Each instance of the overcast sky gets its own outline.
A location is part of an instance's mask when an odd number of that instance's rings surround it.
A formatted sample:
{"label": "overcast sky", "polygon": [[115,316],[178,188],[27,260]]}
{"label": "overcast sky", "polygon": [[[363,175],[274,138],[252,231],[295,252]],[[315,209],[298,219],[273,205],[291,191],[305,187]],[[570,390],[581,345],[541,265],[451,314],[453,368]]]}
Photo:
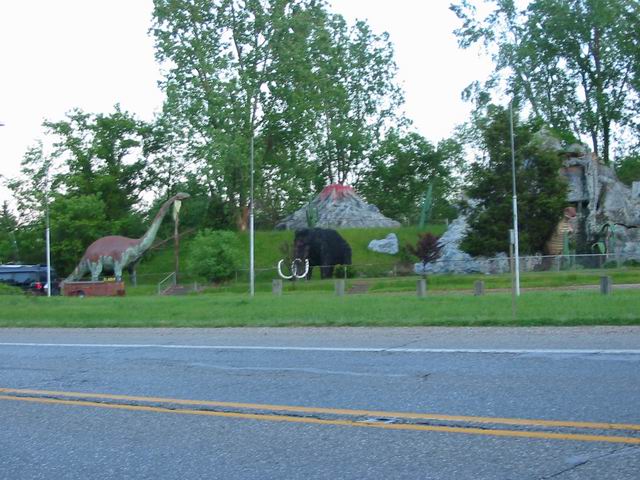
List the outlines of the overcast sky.
{"label": "overcast sky", "polygon": [[[144,120],[150,120],[161,107],[162,95],[156,86],[160,76],[154,59],[153,42],[147,33],[150,26],[152,0],[13,0],[0,3],[0,123],[4,124],[0,129],[0,176],[16,176],[25,150],[37,140],[44,138],[41,125],[44,120],[61,120],[69,110],[77,107],[89,113],[111,112],[116,103]],[[457,17],[448,9],[450,0],[330,0],[333,11],[343,14],[349,20],[366,19],[375,32],[387,31],[395,47],[399,81],[406,94],[405,112],[414,122],[414,128],[434,143],[449,136],[456,125],[465,121],[470,108],[460,100],[460,91],[472,81],[485,78],[491,67],[487,59],[479,57],[476,52],[459,50],[453,32],[458,25]],[[10,195],[4,188],[0,190],[0,200],[11,199]]]}

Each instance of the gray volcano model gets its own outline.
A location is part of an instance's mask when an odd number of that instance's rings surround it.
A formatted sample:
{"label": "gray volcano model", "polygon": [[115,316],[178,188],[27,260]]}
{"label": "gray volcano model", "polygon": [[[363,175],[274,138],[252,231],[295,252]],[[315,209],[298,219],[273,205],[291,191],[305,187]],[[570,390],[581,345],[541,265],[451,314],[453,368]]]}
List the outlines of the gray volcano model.
{"label": "gray volcano model", "polygon": [[[381,214],[377,207],[366,203],[350,186],[333,184],[326,187],[309,204],[285,218],[276,225],[277,230],[305,228],[311,226],[326,228],[350,228],[399,227],[400,223]],[[309,212],[313,212],[316,217],[315,225],[309,225]]]}

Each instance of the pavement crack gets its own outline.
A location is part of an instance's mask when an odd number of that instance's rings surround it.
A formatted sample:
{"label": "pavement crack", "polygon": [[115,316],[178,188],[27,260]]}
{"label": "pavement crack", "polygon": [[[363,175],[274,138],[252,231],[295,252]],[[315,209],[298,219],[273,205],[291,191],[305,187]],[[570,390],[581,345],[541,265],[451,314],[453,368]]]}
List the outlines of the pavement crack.
{"label": "pavement crack", "polygon": [[577,469],[584,465],[612,456],[614,456],[624,452],[625,453],[629,451],[636,451],[640,449],[638,447],[630,446],[621,446],[623,447],[616,448],[600,455],[589,457],[587,457],[580,461],[575,462],[574,464],[562,470],[547,476],[540,477],[538,480],[547,480],[559,477],[559,476]]}
{"label": "pavement crack", "polygon": [[405,348],[409,346],[420,342],[422,340],[420,339],[416,339],[418,340],[414,340],[410,341],[397,345],[384,348],[380,349],[382,353],[394,353],[393,350],[396,349]]}

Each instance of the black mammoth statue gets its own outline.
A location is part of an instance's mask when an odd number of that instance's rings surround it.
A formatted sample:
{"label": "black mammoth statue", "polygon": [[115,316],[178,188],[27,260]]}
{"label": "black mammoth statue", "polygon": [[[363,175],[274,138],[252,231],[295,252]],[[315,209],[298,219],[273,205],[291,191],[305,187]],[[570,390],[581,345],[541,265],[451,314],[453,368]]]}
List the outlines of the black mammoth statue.
{"label": "black mammoth statue", "polygon": [[304,228],[295,231],[294,246],[294,258],[299,259],[303,262],[308,259],[309,265],[307,279],[311,278],[313,266],[320,266],[321,275],[321,279],[332,278],[335,265],[350,265],[352,262],[352,251],[347,241],[342,238],[338,232],[332,229],[312,228]]}

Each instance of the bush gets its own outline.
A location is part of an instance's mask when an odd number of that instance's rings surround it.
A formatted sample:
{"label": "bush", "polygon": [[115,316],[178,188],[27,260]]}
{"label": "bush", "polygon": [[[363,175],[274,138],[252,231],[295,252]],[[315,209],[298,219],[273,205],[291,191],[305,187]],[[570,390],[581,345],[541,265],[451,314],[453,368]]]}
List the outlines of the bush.
{"label": "bush", "polygon": [[418,240],[415,246],[409,245],[405,246],[408,252],[416,257],[425,265],[438,259],[441,255],[442,246],[438,243],[440,237],[428,232],[426,233],[418,234]]}
{"label": "bush", "polygon": [[18,287],[13,286],[4,284],[5,283],[0,282],[0,295],[23,295],[24,291]]}
{"label": "bush", "polygon": [[216,231],[205,229],[198,234],[191,244],[191,248],[186,262],[188,271],[195,276],[206,278],[208,281],[217,282],[231,278],[235,272],[240,266],[240,254],[236,246],[238,242],[236,235],[228,231]]}
{"label": "bush", "polygon": [[338,279],[351,278],[355,278],[355,271],[351,265],[340,265],[340,264],[335,266],[334,271],[334,277]]}

